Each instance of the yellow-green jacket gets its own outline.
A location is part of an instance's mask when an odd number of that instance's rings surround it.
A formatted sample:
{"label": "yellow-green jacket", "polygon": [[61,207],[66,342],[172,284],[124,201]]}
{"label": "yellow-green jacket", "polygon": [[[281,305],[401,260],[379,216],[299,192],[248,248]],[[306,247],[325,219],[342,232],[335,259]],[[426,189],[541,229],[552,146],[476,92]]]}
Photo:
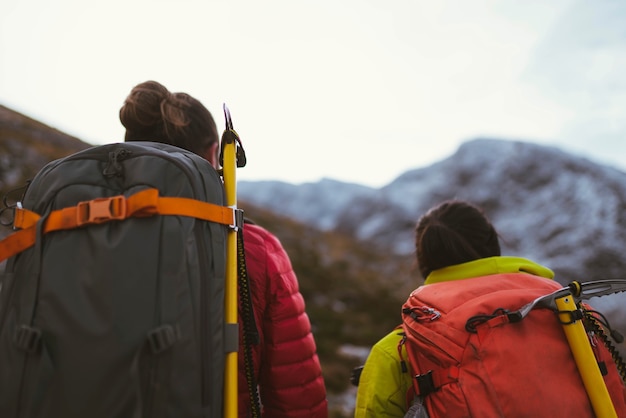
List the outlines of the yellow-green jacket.
{"label": "yellow-green jacket", "polygon": [[[355,418],[373,418],[377,417],[402,418],[407,411],[407,393],[412,385],[412,374],[410,370],[403,372],[398,347],[403,334],[402,329],[398,328],[389,333],[374,345],[367,359],[361,375],[357,393],[355,412]],[[524,258],[504,256],[500,257],[490,257],[448,267],[433,271],[425,280],[425,285],[436,283],[504,273],[527,273],[548,278],[554,278],[554,273],[549,269]],[[402,359],[408,359],[404,345],[402,345]]]}

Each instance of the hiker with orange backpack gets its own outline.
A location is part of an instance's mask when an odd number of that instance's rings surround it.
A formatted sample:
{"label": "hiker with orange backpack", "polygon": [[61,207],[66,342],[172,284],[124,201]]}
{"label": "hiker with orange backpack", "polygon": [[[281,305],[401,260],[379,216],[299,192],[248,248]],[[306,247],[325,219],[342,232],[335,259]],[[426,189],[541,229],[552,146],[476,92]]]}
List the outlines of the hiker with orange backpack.
{"label": "hiker with orange backpack", "polygon": [[[261,226],[246,221],[243,231],[245,255],[256,335],[245,337],[258,340],[252,346],[252,373],[246,370],[244,355],[244,330],[240,326],[239,339],[238,417],[306,418],[324,418],[328,416],[325,386],[309,319],[306,313],[304,299],[299,291],[297,278],[287,254],[277,238]],[[173,93],[156,81],[147,81],[134,87],[120,110],[120,120],[126,129],[125,141],[157,141],[187,149],[205,158],[215,167],[219,167],[219,143],[216,125],[211,114],[200,101],[185,93]],[[253,379],[250,390],[249,379]]]}
{"label": "hiker with orange backpack", "polygon": [[[354,416],[358,418],[373,417],[495,417],[560,416],[594,417],[593,411],[563,332],[554,312],[548,309],[536,309],[519,321],[509,313],[536,298],[561,288],[550,269],[523,258],[501,256],[498,233],[479,207],[463,201],[446,201],[428,211],[417,223],[415,243],[418,267],[426,283],[413,291],[402,308],[402,325],[381,339],[373,346],[360,375]],[[615,364],[596,332],[590,333],[596,359],[604,372],[604,379],[619,417],[626,416],[626,390]]]}

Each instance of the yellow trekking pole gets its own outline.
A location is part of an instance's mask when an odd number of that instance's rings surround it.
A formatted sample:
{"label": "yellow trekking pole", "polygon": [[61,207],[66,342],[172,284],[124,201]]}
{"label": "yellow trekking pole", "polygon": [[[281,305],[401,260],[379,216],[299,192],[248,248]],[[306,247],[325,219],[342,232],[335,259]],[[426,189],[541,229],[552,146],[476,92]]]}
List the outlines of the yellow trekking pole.
{"label": "yellow trekking pole", "polygon": [[588,336],[583,323],[583,310],[576,304],[582,300],[626,291],[626,280],[620,279],[610,279],[583,283],[573,282],[567,287],[558,290],[550,294],[538,298],[525,306],[514,314],[517,321],[521,320],[533,309],[539,307],[555,309],[561,323],[578,370],[580,374],[596,418],[617,418],[616,411],[592,349]]}
{"label": "yellow trekking pole", "polygon": [[582,317],[581,312],[576,305],[572,294],[555,298],[555,303],[558,310],[558,315],[567,339],[575,361],[596,417],[599,418],[617,418],[616,412],[604,380],[592,350],[586,331],[582,322]]}
{"label": "yellow trekking pole", "polygon": [[[236,418],[238,414],[238,348],[239,334],[237,313],[238,307],[237,274],[237,233],[239,225],[233,225],[229,231],[227,238],[226,261],[225,308],[225,330],[226,352],[224,383],[224,418]],[[220,162],[223,167],[223,178],[227,205],[237,211],[236,186],[236,167],[243,167],[245,163],[245,155],[238,136],[233,127],[229,111],[224,103],[224,110],[226,125],[222,138],[220,156]]]}

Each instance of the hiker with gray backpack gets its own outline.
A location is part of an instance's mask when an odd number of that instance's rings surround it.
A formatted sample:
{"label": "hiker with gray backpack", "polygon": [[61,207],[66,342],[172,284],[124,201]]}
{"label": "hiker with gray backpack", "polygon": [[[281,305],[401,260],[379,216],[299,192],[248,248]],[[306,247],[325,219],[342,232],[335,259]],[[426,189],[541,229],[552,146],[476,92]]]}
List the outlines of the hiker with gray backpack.
{"label": "hiker with gray backpack", "polygon": [[[290,261],[277,238],[261,227],[244,221],[242,210],[227,206],[224,186],[218,169],[220,152],[218,133],[212,115],[199,101],[185,93],[172,93],[156,81],[148,81],[133,88],[120,110],[120,120],[126,129],[125,142],[93,147],[47,164],[33,179],[18,204],[13,207],[13,233],[0,242],[0,260],[9,259],[0,280],[0,410],[3,418],[59,417],[68,418],[196,418],[221,417],[224,411],[225,353],[237,351],[239,366],[237,408],[240,417],[328,417],[326,393],[311,327]],[[242,323],[238,332],[227,326],[224,313],[227,235],[236,228],[243,256],[239,265],[241,296],[239,310]]]}
{"label": "hiker with gray backpack", "polygon": [[[324,382],[309,319],[305,311],[305,302],[298,288],[297,278],[287,254],[277,238],[261,226],[248,222],[242,227],[253,314],[252,320],[256,325],[256,340],[252,346],[252,373],[246,371],[245,348],[248,343],[244,341],[244,326],[240,327],[239,374],[239,417],[261,416],[253,408],[260,402],[263,408],[262,416],[274,418],[323,418],[327,416],[327,402]],[[147,81],[134,87],[120,110],[120,119],[126,130],[125,141],[154,140],[189,149],[202,156],[215,167],[219,167],[219,141],[214,121],[209,112],[198,100],[185,93],[171,93],[162,85],[154,81]],[[247,385],[251,378],[256,382],[251,388]],[[246,307],[240,305],[240,311]]]}

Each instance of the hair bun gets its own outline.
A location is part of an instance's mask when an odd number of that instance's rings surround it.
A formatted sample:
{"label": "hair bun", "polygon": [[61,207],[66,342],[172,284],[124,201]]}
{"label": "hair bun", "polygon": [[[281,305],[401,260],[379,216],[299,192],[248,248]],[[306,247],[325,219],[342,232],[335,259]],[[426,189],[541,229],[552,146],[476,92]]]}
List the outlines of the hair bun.
{"label": "hair bun", "polygon": [[172,95],[167,88],[155,81],[146,81],[134,87],[126,99],[120,111],[119,117],[122,124],[127,130],[137,133],[146,133],[154,128],[152,127],[163,124],[162,110],[167,102],[169,97]]}
{"label": "hair bun", "polygon": [[201,102],[186,93],[179,92],[171,93],[166,87],[155,81],[146,81],[135,86],[129,94],[119,112],[120,121],[126,129],[124,141],[147,141],[167,143],[193,152],[204,157],[214,144],[218,143],[219,137],[215,123],[211,114]]}

